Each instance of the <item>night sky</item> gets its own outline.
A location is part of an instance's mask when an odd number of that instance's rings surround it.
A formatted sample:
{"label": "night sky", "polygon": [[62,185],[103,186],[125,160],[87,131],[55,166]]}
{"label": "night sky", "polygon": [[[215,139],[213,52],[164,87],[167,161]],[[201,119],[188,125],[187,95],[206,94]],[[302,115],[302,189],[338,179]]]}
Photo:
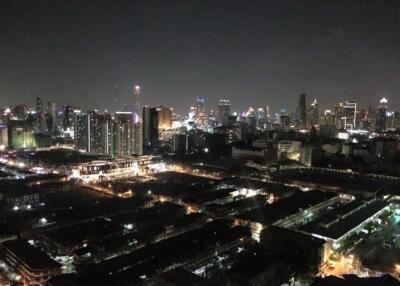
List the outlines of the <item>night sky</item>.
{"label": "night sky", "polygon": [[[181,1],[54,1],[14,1],[0,0],[0,106],[22,103],[33,105],[35,97],[41,97],[43,101],[54,100],[59,105],[69,103],[83,108],[120,109],[134,99],[130,91],[134,84],[141,84],[143,91],[142,103],[151,105],[166,104],[183,113],[194,101],[196,96],[204,96],[207,107],[215,107],[218,98],[229,98],[234,109],[243,109],[248,106],[269,106],[276,111],[283,107],[295,110],[300,92],[308,93],[308,102],[317,97],[321,108],[331,108],[336,101],[354,100],[366,107],[370,104],[376,106],[380,97],[387,96],[391,108],[400,110],[400,1],[254,1],[217,0]],[[119,85],[119,101],[114,96],[114,83]]]}

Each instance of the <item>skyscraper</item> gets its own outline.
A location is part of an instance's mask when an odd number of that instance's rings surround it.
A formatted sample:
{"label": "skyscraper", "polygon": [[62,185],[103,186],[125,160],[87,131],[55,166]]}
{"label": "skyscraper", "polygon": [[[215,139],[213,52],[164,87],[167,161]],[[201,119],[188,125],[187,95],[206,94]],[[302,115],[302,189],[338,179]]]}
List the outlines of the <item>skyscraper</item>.
{"label": "skyscraper", "polygon": [[344,104],[340,102],[339,102],[335,104],[334,115],[335,127],[338,129],[343,129],[345,128],[343,119],[344,115]]}
{"label": "skyscraper", "polygon": [[39,98],[40,97],[36,98],[36,111],[37,115],[39,115],[43,113],[43,108],[41,99]]}
{"label": "skyscraper", "polygon": [[88,113],[88,144],[87,151],[106,155],[113,155],[113,122],[110,114],[106,113],[100,113],[95,110]]}
{"label": "skyscraper", "polygon": [[308,128],[312,128],[314,126],[319,125],[319,108],[318,103],[316,99],[315,98],[313,102],[310,106],[307,112],[307,126]]}
{"label": "skyscraper", "polygon": [[226,99],[220,99],[218,103],[218,124],[223,126],[227,126],[228,124],[228,117],[230,114],[230,101]]}
{"label": "skyscraper", "polygon": [[88,137],[89,133],[88,128],[89,124],[88,123],[88,115],[85,113],[83,113],[79,110],[74,110],[70,115],[71,119],[72,117],[74,135],[75,147],[78,150],[83,150],[88,152]]}
{"label": "skyscraper", "polygon": [[56,103],[52,101],[49,101],[48,103],[46,117],[47,131],[51,133],[53,132],[56,125],[57,114],[56,113]]}
{"label": "skyscraper", "polygon": [[205,110],[204,102],[205,102],[203,97],[196,96],[196,105],[194,108],[194,117],[195,123],[197,127],[202,129],[206,127],[208,123],[208,117]]}
{"label": "skyscraper", "polygon": [[43,111],[43,107],[41,99],[39,98],[40,97],[36,98],[36,116],[38,121],[39,127],[39,129],[41,132],[46,131],[46,120]]}
{"label": "skyscraper", "polygon": [[386,129],[387,117],[388,105],[388,101],[384,96],[380,101],[378,107],[376,118],[376,131],[381,132],[385,131]]}
{"label": "skyscraper", "polygon": [[63,126],[64,131],[73,129],[74,125],[74,117],[75,117],[74,113],[74,109],[72,106],[68,105],[67,104],[64,108]]}
{"label": "skyscraper", "polygon": [[158,129],[165,130],[170,129],[172,126],[172,111],[170,108],[163,106],[159,106],[156,108],[158,120]]}
{"label": "skyscraper", "polygon": [[346,101],[344,107],[343,105],[343,109],[344,115],[343,113],[344,124],[344,128],[347,130],[352,130],[357,128],[357,104],[354,102]]}
{"label": "skyscraper", "polygon": [[115,115],[114,139],[115,149],[115,155],[118,157],[130,156],[133,152],[133,113],[128,111],[123,112],[116,112]]}
{"label": "skyscraper", "polygon": [[302,95],[301,93],[299,98],[298,113],[298,118],[300,125],[300,126],[304,127],[306,124],[307,120],[306,115],[307,117],[306,110],[306,95],[304,92]]}
{"label": "skyscraper", "polygon": [[141,89],[139,85],[134,86],[134,100],[133,121],[133,147],[132,154],[137,155],[142,155],[143,153],[143,139],[142,122],[143,124],[142,117],[142,112],[141,108],[140,99]]}
{"label": "skyscraper", "polygon": [[158,140],[158,114],[156,108],[153,108],[148,106],[144,106],[143,109],[143,142],[144,146],[149,147],[153,146]]}

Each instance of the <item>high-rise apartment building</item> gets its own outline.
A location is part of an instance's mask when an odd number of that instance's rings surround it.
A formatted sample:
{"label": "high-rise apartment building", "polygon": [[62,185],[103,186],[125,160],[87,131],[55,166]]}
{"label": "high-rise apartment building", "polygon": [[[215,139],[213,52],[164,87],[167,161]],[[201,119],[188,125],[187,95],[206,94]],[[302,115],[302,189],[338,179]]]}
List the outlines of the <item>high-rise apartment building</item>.
{"label": "high-rise apartment building", "polygon": [[133,113],[128,111],[123,112],[116,112],[115,115],[114,143],[115,145],[115,156],[120,157],[129,156],[133,154]]}

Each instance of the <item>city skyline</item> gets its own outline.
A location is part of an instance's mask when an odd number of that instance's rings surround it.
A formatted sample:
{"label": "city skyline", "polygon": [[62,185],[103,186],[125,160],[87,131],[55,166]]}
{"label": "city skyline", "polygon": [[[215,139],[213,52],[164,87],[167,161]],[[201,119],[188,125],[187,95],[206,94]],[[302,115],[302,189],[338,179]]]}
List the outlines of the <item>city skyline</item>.
{"label": "city skyline", "polygon": [[2,0],[0,8],[0,286],[64,286],[68,285],[159,286],[262,286],[326,286],[339,285],[400,286],[400,0],[118,0],[86,1],[56,0]]}
{"label": "city skyline", "polygon": [[[130,102],[130,89],[137,82],[143,87],[143,104],[150,105],[176,103],[174,107],[178,113],[183,113],[196,96],[205,97],[207,109],[223,97],[231,100],[233,110],[240,110],[247,105],[244,98],[254,106],[269,105],[272,110],[295,109],[299,94],[305,92],[309,98],[317,98],[321,107],[332,106],[340,99],[361,102],[374,106],[377,98],[387,97],[393,109],[400,109],[400,87],[396,77],[400,71],[397,1],[352,1],[300,4],[285,1],[278,3],[256,1],[247,6],[244,2],[182,2],[168,3],[160,1],[115,4],[107,1],[96,5],[61,2],[56,6],[22,2],[16,3],[6,2],[2,4],[1,17],[4,24],[0,31],[4,39],[0,47],[2,66],[0,73],[0,105],[23,103],[31,104],[37,97],[55,101],[60,105],[72,103],[84,109],[92,108],[93,101],[98,109],[120,110]],[[115,100],[115,85],[118,85],[119,100]]]}

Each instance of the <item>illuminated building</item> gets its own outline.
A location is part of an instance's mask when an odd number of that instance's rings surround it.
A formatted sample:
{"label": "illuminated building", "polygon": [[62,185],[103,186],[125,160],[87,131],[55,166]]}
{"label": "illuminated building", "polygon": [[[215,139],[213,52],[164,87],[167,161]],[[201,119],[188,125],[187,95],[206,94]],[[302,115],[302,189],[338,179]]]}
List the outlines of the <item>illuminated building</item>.
{"label": "illuminated building", "polygon": [[376,131],[381,132],[382,132],[386,130],[387,118],[388,104],[388,100],[384,97],[380,100],[376,116]]}
{"label": "illuminated building", "polygon": [[112,119],[110,115],[106,113],[102,114],[96,111],[92,111],[88,113],[88,144],[86,148],[88,152],[103,154],[108,155],[113,155],[113,123]]}
{"label": "illuminated building", "polygon": [[143,132],[142,127],[143,129],[142,111],[140,102],[140,98],[141,90],[139,85],[134,86],[134,100],[133,121],[133,128],[132,137],[133,141],[132,150],[132,154],[137,155],[142,155],[143,153]]}
{"label": "illuminated building", "polygon": [[335,117],[333,112],[332,114],[332,111],[328,109],[329,110],[324,110],[324,111],[321,118],[320,119],[320,125],[324,125],[335,126]]}
{"label": "illuminated building", "polygon": [[74,136],[73,136],[75,143],[75,148],[79,150],[88,151],[88,119],[88,115],[85,113],[83,113],[79,110],[75,110],[71,116],[72,121],[73,125],[73,128],[72,128]]}
{"label": "illuminated building", "polygon": [[167,130],[171,128],[172,126],[172,113],[171,109],[163,106],[160,106],[156,108],[158,120],[158,129],[161,130]]}
{"label": "illuminated building", "polygon": [[299,141],[295,141],[283,140],[278,142],[278,146],[277,150],[278,154],[278,160],[282,160],[287,159],[294,160],[298,161],[300,156],[300,150],[301,142]]}
{"label": "illuminated building", "polygon": [[314,127],[319,125],[319,112],[318,103],[316,99],[314,99],[313,104],[312,102],[307,112],[307,127],[310,128]]}
{"label": "illuminated building", "polygon": [[33,131],[31,126],[26,121],[18,120],[10,120],[8,123],[8,143],[9,147],[15,149],[36,148],[36,143]]}
{"label": "illuminated building", "polygon": [[27,242],[23,240],[10,240],[12,241],[7,241],[0,245],[0,255],[2,259],[6,264],[9,267],[18,275],[20,282],[24,285],[41,286],[45,286],[52,276],[56,275],[61,273],[61,265],[52,259],[40,250],[32,246]]}
{"label": "illuminated building", "polygon": [[127,157],[110,160],[96,160],[85,163],[79,163],[71,166],[71,177],[80,179],[84,181],[100,181],[128,177],[143,175],[156,172],[165,171],[165,165],[163,161],[161,161],[159,157],[145,156],[133,157],[127,156]]}
{"label": "illuminated building", "polygon": [[353,201],[343,204],[332,209],[323,215],[308,223],[299,229],[300,231],[315,237],[325,240],[331,249],[336,250],[340,248],[347,238],[352,236],[352,235],[361,231],[365,226],[367,224],[377,219],[381,214],[389,209],[387,202],[376,200],[372,200],[367,202],[363,202],[358,200],[353,200]]}
{"label": "illuminated building", "polygon": [[115,138],[114,140],[116,157],[120,157],[129,156],[133,153],[133,116],[132,112],[115,112]]}
{"label": "illuminated building", "polygon": [[357,104],[354,102],[352,102],[346,101],[344,106],[343,107],[344,116],[343,114],[344,125],[344,129],[348,130],[352,130],[357,128],[357,123],[356,125],[357,119]]}
{"label": "illuminated building", "polygon": [[241,133],[241,128],[237,126],[222,126],[214,128],[214,133],[216,134],[220,134],[224,136],[226,144],[231,144],[240,140],[241,140],[241,136],[242,132]]}
{"label": "illuminated building", "polygon": [[218,102],[218,124],[224,126],[228,125],[228,117],[230,114],[230,101],[226,99],[220,99]]}
{"label": "illuminated building", "polygon": [[196,97],[196,105],[194,108],[194,114],[193,118],[196,126],[201,129],[203,129],[207,127],[208,121],[208,117],[205,111],[204,103],[204,99],[205,98],[197,96],[199,97]]}
{"label": "illuminated building", "polygon": [[335,125],[337,129],[343,129],[345,128],[343,120],[344,112],[344,107],[343,103],[340,102],[335,105],[334,113],[334,117]]}
{"label": "illuminated building", "polygon": [[76,109],[69,105],[66,105],[64,108],[63,126],[64,131],[70,129],[70,130],[74,128],[74,117],[75,115],[74,110]]}

